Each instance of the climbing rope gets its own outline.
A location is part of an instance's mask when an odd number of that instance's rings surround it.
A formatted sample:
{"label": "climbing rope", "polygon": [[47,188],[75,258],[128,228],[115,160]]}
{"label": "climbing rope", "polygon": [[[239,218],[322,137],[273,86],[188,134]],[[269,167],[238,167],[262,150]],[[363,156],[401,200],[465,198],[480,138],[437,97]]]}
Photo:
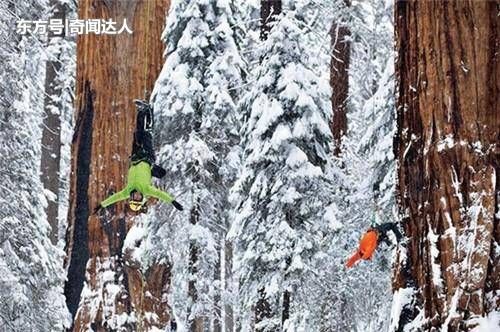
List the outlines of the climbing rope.
{"label": "climbing rope", "polygon": [[150,5],[151,1],[147,0],[146,1],[147,5],[146,10],[146,27],[145,40],[146,54],[144,64],[144,100],[148,101],[147,81],[148,74],[149,46],[149,37],[148,39],[149,34],[150,14]]}
{"label": "climbing rope", "polygon": [[[144,100],[148,101],[149,98],[147,88],[148,69],[149,51],[149,35],[150,13],[150,6],[151,0],[145,0],[147,4],[146,9],[146,25],[145,34],[144,39],[145,37],[145,43],[146,51],[144,63],[144,74],[143,78],[144,84]],[[140,309],[138,315],[138,325],[137,323],[138,332],[141,332],[143,329],[144,303],[144,289],[145,279],[143,273],[139,268],[139,272],[141,279],[140,304]]]}
{"label": "climbing rope", "polygon": [[382,211],[375,198],[373,198],[373,204],[374,206],[372,214],[371,227],[375,227],[377,224],[377,213],[379,218],[382,213]]}

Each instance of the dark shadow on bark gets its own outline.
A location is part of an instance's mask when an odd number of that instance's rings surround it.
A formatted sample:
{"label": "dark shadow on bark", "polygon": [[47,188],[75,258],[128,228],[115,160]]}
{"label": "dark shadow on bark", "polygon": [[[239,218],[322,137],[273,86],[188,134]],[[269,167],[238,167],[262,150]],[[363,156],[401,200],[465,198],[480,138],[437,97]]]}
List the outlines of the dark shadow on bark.
{"label": "dark shadow on bark", "polygon": [[71,258],[69,264],[67,280],[65,284],[64,291],[68,308],[71,314],[75,317],[78,307],[85,279],[85,274],[87,262],[89,258],[88,237],[88,229],[87,224],[90,213],[88,194],[92,146],[93,98],[89,82],[85,82],[84,98],[85,102],[82,110],[77,114],[80,114],[76,124],[74,140],[78,142],[77,147],[76,193],[74,215],[69,217],[75,221],[73,233],[68,235],[73,239],[67,239],[67,243],[72,241],[73,245],[69,254]]}

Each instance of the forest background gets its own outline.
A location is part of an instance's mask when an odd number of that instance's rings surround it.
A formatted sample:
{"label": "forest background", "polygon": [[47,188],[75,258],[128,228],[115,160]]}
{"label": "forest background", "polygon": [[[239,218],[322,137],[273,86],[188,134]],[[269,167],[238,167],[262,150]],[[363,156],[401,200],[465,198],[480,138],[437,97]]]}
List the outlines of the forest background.
{"label": "forest background", "polygon": [[[500,211],[500,147],[498,36],[499,1],[388,1],[92,0],[4,0],[0,2],[0,207],[0,331],[433,331],[499,331],[500,316]],[[122,202],[99,216],[92,212],[102,199],[124,187],[135,124],[133,99],[149,97],[155,112],[155,145],[158,161],[168,172],[156,185],[173,194],[185,207],[182,213],[163,203],[151,202],[147,214],[133,215]],[[79,19],[126,19],[133,33],[111,35],[19,34],[15,27],[18,20]],[[374,258],[346,270],[344,261],[356,250],[360,236],[371,225],[396,221],[406,238],[399,244],[379,247]]]}

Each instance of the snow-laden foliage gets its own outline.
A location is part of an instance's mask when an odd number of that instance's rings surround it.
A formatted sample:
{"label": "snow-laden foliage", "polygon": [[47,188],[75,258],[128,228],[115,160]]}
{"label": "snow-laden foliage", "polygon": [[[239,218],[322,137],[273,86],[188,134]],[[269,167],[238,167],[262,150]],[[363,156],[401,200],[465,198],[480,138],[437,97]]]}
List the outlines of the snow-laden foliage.
{"label": "snow-laden foliage", "polygon": [[[347,8],[344,2],[325,3],[320,1],[317,6],[329,14],[326,18],[327,22],[346,25],[350,32],[351,56],[349,70],[348,133],[344,138],[341,157],[333,162],[341,167],[334,199],[336,210],[330,211],[337,221],[324,239],[324,254],[318,257],[317,266],[322,271],[317,280],[311,279],[304,285],[312,295],[313,302],[320,310],[314,313],[314,326],[323,331],[366,331],[387,329],[389,320],[390,288],[390,256],[384,245],[380,245],[373,261],[362,261],[351,270],[344,267],[346,260],[357,248],[360,237],[371,224],[398,221],[393,217],[394,201],[394,173],[395,167],[392,145],[394,129],[394,97],[392,8],[391,3],[352,1]],[[329,45],[336,34],[324,38],[323,45]]]}
{"label": "snow-laden foliage", "polygon": [[[391,2],[353,2],[350,23],[352,46],[349,88],[348,132],[344,140],[343,161],[350,184],[349,194],[345,196],[348,204],[344,214],[347,228],[342,231],[337,245],[342,244],[352,251],[361,235],[370,225],[398,221],[395,212],[394,186],[395,176],[395,163],[392,149],[395,126],[394,91],[394,68],[392,6]],[[387,329],[389,318],[391,261],[390,249],[380,244],[373,262],[363,262],[348,272],[346,277],[350,282],[350,289],[348,293],[348,303],[354,304],[351,314],[356,322],[356,328],[363,330],[374,329]],[[370,294],[367,301],[359,301],[364,297],[368,290]]]}
{"label": "snow-laden foliage", "polygon": [[[332,179],[329,175],[331,132],[328,124],[331,113],[329,102],[330,89],[326,80],[310,69],[309,58],[305,55],[302,31],[296,23],[301,17],[294,11],[289,11],[279,21],[269,35],[267,40],[260,45],[261,64],[252,70],[255,80],[251,89],[242,99],[240,111],[248,116],[242,132],[244,151],[244,164],[240,175],[232,190],[232,201],[236,210],[229,237],[235,241],[235,272],[239,280],[240,312],[246,317],[256,307],[268,307],[269,312],[255,326],[263,331],[273,331],[281,326],[282,316],[281,308],[285,307],[290,314],[284,328],[292,332],[300,326],[309,326],[305,308],[307,294],[302,287],[306,279],[314,278],[316,272],[313,268],[315,256],[319,253],[321,240],[330,216],[324,209],[332,204]],[[241,321],[243,331],[249,330],[253,321]],[[288,309],[284,297],[289,295],[293,299]]]}
{"label": "snow-laden foliage", "polygon": [[166,43],[166,61],[152,95],[156,120],[156,142],[159,147],[158,162],[167,169],[166,189],[174,194],[179,202],[184,205],[184,212],[175,211],[169,206],[157,210],[149,226],[151,232],[149,257],[162,257],[172,262],[174,271],[172,301],[174,313],[180,322],[190,321],[195,317],[204,317],[209,320],[220,314],[220,276],[215,272],[220,270],[220,253],[228,223],[227,218],[228,210],[227,195],[229,184],[233,182],[238,163],[238,128],[235,103],[240,85],[243,62],[239,55],[233,20],[233,2],[216,0],[194,0],[190,1],[173,1],[164,35]]}
{"label": "snow-laden foliage", "polygon": [[[184,214],[167,207],[156,209],[146,222],[146,240],[142,246],[145,258],[173,262],[173,273],[171,302],[176,320],[181,327],[194,317],[205,317],[206,324],[220,313],[219,297],[235,300],[235,324],[243,330],[253,330],[259,305],[266,309],[268,318],[257,323],[264,329],[344,331],[349,330],[376,330],[388,325],[390,290],[389,259],[381,252],[373,262],[364,262],[351,271],[344,268],[345,260],[355,249],[362,231],[371,225],[375,209],[374,197],[380,207],[379,223],[392,212],[394,167],[391,144],[393,129],[393,87],[391,6],[356,1],[348,8],[345,4],[316,1],[284,2],[283,17],[273,29],[267,41],[257,41],[259,16],[254,3],[246,3],[236,12],[216,1],[173,2],[164,36],[167,43],[166,62],[153,94],[156,115],[159,161],[169,172],[163,182],[185,207]],[[352,40],[348,136],[342,162],[334,160],[330,152],[331,136],[328,123],[331,112],[328,83],[331,45],[329,29],[333,19],[349,25]],[[229,238],[234,244],[234,271],[237,289],[220,296],[220,273],[224,268],[220,253],[230,208],[235,209],[228,219],[233,223]],[[194,305],[190,302],[188,280],[194,281],[189,263],[195,247],[197,255],[196,287],[199,297]],[[217,43],[215,37],[222,22],[232,29]],[[282,309],[289,294],[288,320],[282,325]],[[227,204],[227,188],[233,184],[232,205]],[[241,75],[243,61],[249,64],[249,69]],[[239,120],[244,121],[244,127],[238,132]],[[230,278],[224,282],[230,289]],[[243,45],[239,51],[234,44]]]}
{"label": "snow-laden foliage", "polygon": [[31,36],[19,36],[15,30],[17,20],[21,18],[35,20],[45,16],[47,4],[44,0],[30,2],[6,1],[0,2],[0,56],[2,60],[0,72],[0,187],[3,193],[0,198],[0,289],[0,331],[62,331],[68,324],[68,315],[62,291],[62,285],[64,281],[64,271],[62,267],[63,253],[51,244],[48,236],[49,228],[44,211],[46,201],[39,175],[41,123],[43,108],[44,47],[43,41]]}

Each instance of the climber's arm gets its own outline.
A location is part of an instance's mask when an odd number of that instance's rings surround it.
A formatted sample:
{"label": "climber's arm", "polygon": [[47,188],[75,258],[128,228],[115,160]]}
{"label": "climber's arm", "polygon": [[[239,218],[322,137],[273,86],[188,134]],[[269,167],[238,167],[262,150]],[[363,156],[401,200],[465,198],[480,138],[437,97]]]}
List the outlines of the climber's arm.
{"label": "climber's arm", "polygon": [[396,237],[396,239],[399,243],[402,240],[403,236],[399,230],[397,223],[392,223],[391,225],[391,229]]}
{"label": "climber's arm", "polygon": [[170,194],[159,189],[153,186],[149,186],[146,192],[144,192],[144,194],[149,196],[154,197],[163,201],[167,203],[171,203],[175,200]]}
{"label": "climber's arm", "polygon": [[105,208],[120,201],[127,199],[130,196],[131,188],[128,186],[122,190],[108,197],[108,198],[101,202],[100,206],[104,208]]}
{"label": "climber's arm", "polygon": [[178,202],[168,193],[165,192],[158,189],[153,186],[150,186],[145,194],[159,199],[167,203],[171,203],[177,210],[182,211],[183,211],[183,206]]}
{"label": "climber's arm", "polygon": [[359,251],[356,251],[349,259],[346,264],[347,267],[349,268],[353,266],[357,261],[361,259],[361,255]]}
{"label": "climber's arm", "polygon": [[388,222],[388,223],[381,224],[376,226],[375,229],[378,231],[380,240],[384,242],[389,246],[392,244],[389,239],[387,235],[390,230],[394,233],[397,242],[400,242],[403,236],[402,235],[398,228],[398,227],[397,223],[392,222]]}

